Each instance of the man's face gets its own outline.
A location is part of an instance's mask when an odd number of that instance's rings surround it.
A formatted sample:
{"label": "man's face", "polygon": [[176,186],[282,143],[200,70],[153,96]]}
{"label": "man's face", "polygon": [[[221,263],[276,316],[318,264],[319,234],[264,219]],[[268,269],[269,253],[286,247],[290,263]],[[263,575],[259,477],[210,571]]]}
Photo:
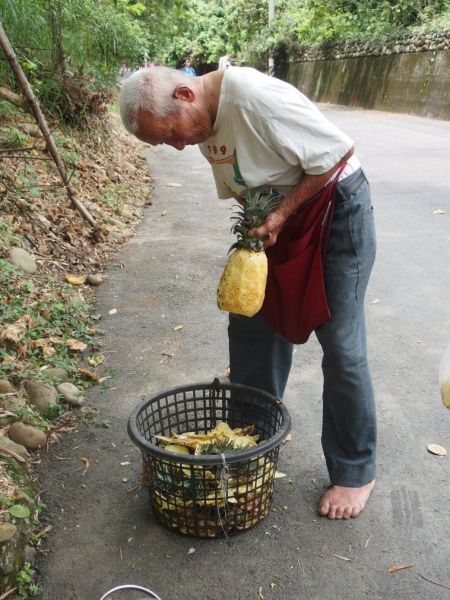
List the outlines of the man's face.
{"label": "man's face", "polygon": [[153,117],[150,112],[140,111],[138,119],[139,126],[136,135],[141,141],[155,146],[161,144],[167,144],[179,150],[183,150],[186,145],[193,145],[201,143],[207,140],[211,134],[211,127],[208,121],[206,114],[202,116],[200,112],[196,110],[192,104],[188,103],[183,103],[178,112],[170,114],[163,118]]}

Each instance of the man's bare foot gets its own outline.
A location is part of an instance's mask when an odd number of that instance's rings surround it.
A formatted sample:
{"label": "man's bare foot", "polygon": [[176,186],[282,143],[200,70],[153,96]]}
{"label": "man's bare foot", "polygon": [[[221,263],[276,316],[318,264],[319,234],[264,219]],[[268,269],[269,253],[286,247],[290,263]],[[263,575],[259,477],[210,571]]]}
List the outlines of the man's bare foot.
{"label": "man's bare foot", "polygon": [[375,479],[373,481],[361,487],[347,487],[335,485],[331,486],[324,494],[319,505],[319,514],[330,519],[344,519],[355,518],[362,512],[375,485]]}

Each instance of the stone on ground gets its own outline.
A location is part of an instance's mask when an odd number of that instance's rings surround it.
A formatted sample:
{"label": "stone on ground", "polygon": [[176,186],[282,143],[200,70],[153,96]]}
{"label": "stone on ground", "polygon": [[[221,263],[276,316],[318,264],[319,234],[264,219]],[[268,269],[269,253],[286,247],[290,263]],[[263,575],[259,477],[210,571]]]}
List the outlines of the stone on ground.
{"label": "stone on ground", "polygon": [[29,450],[36,450],[45,447],[47,442],[47,437],[45,433],[38,428],[19,422],[15,422],[10,427],[8,433],[9,437],[15,442],[24,446]]}
{"label": "stone on ground", "polygon": [[49,367],[41,372],[54,383],[61,383],[67,380],[68,376],[67,372],[64,368],[56,367]]}
{"label": "stone on ground", "polygon": [[56,387],[57,391],[61,394],[66,402],[72,406],[79,407],[83,405],[85,400],[83,396],[81,391],[73,384],[69,382],[65,382],[60,384]]}
{"label": "stone on ground", "polygon": [[22,445],[15,442],[7,436],[0,436],[0,454],[4,456],[11,457],[11,455],[8,450],[18,455],[24,459],[30,458],[27,449]]}
{"label": "stone on ground", "polygon": [[13,388],[9,381],[6,379],[0,379],[0,394],[4,394],[9,393],[13,391]]}
{"label": "stone on ground", "polygon": [[36,272],[37,266],[35,260],[30,253],[23,249],[18,247],[12,247],[10,251],[9,257],[12,264],[26,273],[32,274]]}
{"label": "stone on ground", "polygon": [[29,380],[24,383],[24,386],[30,402],[36,409],[39,413],[44,414],[52,407],[57,406],[58,402],[58,394],[55,388],[50,384]]}

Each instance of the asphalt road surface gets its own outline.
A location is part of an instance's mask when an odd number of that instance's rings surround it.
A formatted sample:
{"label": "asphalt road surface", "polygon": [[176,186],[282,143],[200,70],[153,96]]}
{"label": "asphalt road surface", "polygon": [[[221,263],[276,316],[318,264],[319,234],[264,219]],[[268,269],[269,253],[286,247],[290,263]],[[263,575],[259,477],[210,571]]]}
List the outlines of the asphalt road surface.
{"label": "asphalt road surface", "polygon": [[[165,600],[205,600],[390,599],[450,599],[450,509],[449,458],[438,458],[426,451],[430,442],[450,448],[450,413],[441,404],[438,383],[438,365],[450,335],[450,122],[340,107],[321,106],[326,115],[354,138],[358,154],[371,182],[378,234],[378,256],[366,299],[370,358],[378,403],[379,445],[377,486],[364,513],[355,520],[338,522],[320,518],[315,510],[328,481],[320,444],[321,414],[321,354],[316,338],[297,348],[285,400],[293,418],[293,439],[282,449],[279,467],[288,476],[276,481],[273,506],[268,517],[254,529],[226,540],[200,540],[175,534],[158,524],[150,509],[147,490],[138,488],[142,458],[127,436],[126,423],[131,410],[144,396],[179,385],[210,381],[227,367],[226,315],[215,307],[216,288],[230,243],[229,220],[232,202],[216,200],[212,174],[196,147],[180,152],[164,147],[148,150],[148,163],[155,180],[153,200],[136,235],[110,266],[106,283],[98,289],[96,312],[101,313],[107,367],[117,371],[106,390],[99,387],[91,391],[88,401],[98,409],[97,422],[108,421],[111,427],[82,427],[51,449],[52,458],[45,457],[41,476],[42,498],[50,507],[46,515],[53,525],[38,564],[44,600],[98,600],[109,587],[130,582],[151,588]],[[398,565],[413,565],[392,574],[387,569]],[[89,457],[90,467],[84,474],[82,457]]]}

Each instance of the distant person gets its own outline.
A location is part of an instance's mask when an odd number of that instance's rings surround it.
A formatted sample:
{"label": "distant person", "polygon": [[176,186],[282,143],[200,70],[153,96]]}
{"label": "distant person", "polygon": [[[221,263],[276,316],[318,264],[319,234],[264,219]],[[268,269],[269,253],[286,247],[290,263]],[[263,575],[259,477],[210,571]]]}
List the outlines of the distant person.
{"label": "distant person", "polygon": [[190,59],[188,58],[187,57],[184,61],[181,71],[187,75],[194,77],[196,77],[196,73],[194,69],[191,66]]}
{"label": "distant person", "polygon": [[220,71],[225,70],[231,66],[231,61],[229,56],[227,55],[220,57],[219,61],[218,70]]}
{"label": "distant person", "polygon": [[131,70],[128,64],[129,63],[123,63],[119,71],[119,76],[123,77],[123,78],[127,77],[131,74]]}

